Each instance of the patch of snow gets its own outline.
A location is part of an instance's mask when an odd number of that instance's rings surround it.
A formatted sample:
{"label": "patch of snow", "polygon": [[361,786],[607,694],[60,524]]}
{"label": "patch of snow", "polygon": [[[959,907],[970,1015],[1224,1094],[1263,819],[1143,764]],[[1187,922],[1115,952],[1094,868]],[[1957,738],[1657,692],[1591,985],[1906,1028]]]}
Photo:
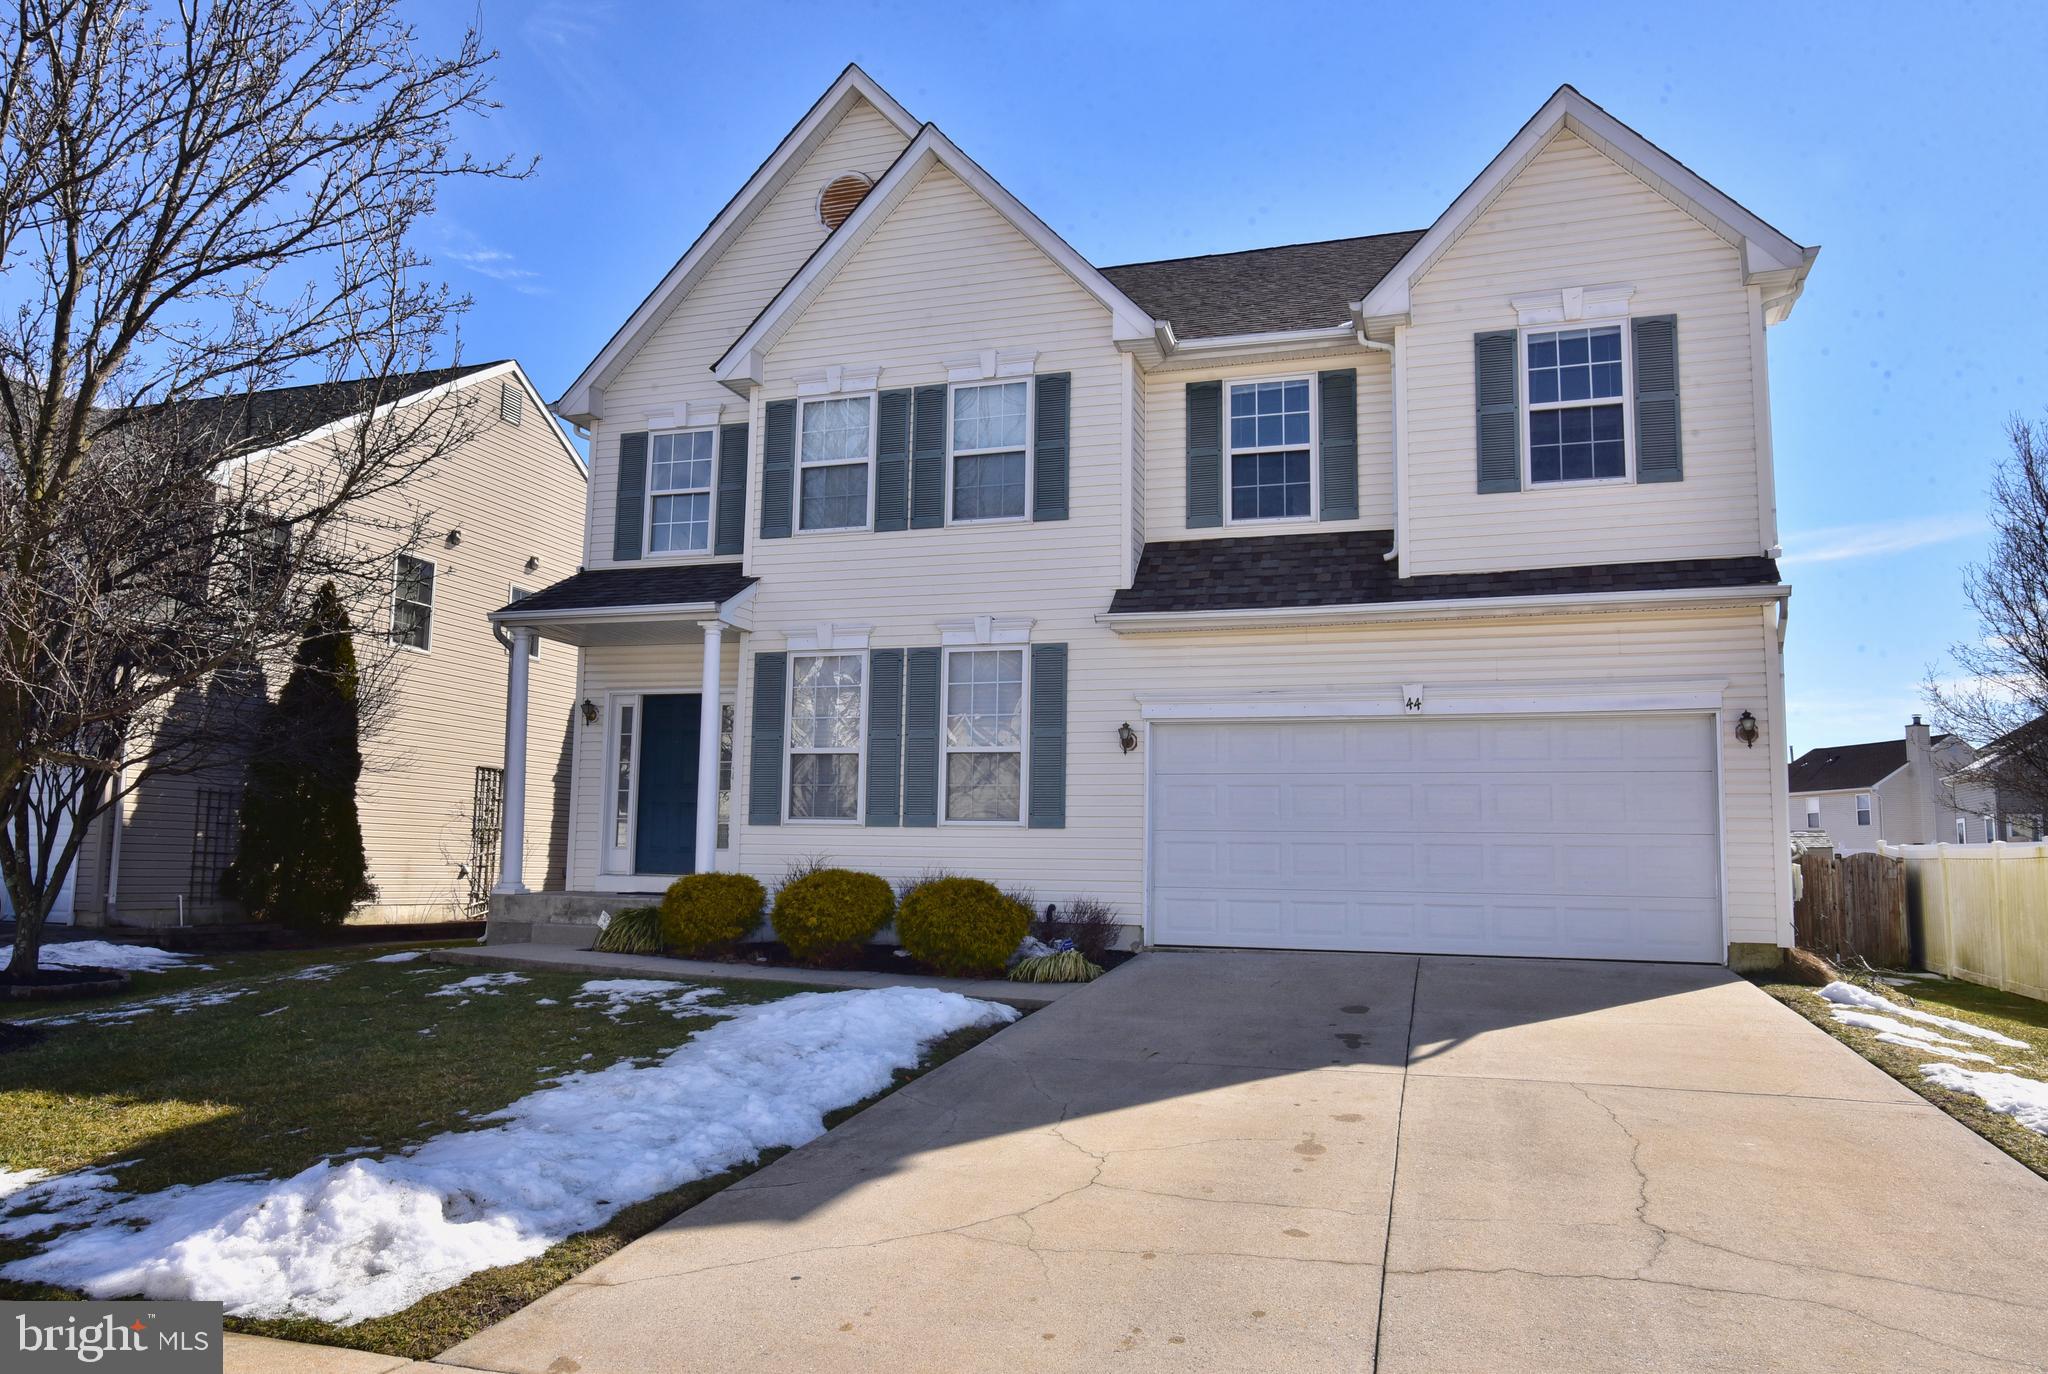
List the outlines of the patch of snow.
{"label": "patch of snow", "polygon": [[526,977],[512,972],[494,972],[475,975],[444,986],[429,993],[430,996],[459,997],[469,993],[494,995],[504,988],[529,981]]}
{"label": "patch of snow", "polygon": [[408,950],[371,958],[365,962],[387,964],[409,962],[424,957],[424,951],[416,950]]}
{"label": "patch of snow", "polygon": [[535,1006],[555,1006],[560,1004],[557,999],[543,997],[536,999]]}
{"label": "patch of snow", "polygon": [[48,1177],[48,1171],[36,1168],[14,1170],[0,1165],[0,1199],[4,1199],[33,1183]]}
{"label": "patch of snow", "polygon": [[1971,1023],[1900,1006],[1881,996],[1847,982],[1836,981],[1819,990],[1819,996],[1839,1006],[1855,1007],[1904,1018],[2012,1048],[2030,1048],[2026,1043]]}
{"label": "patch of snow", "polygon": [[932,989],[894,988],[799,995],[740,1009],[650,1065],[619,1064],[569,1075],[480,1120],[494,1125],[442,1135],[385,1158],[321,1162],[285,1180],[224,1180],[137,1195],[118,1192],[111,1172],[90,1169],[28,1186],[15,1199],[34,1212],[0,1221],[0,1236],[18,1239],[72,1226],[1,1270],[9,1277],[68,1285],[93,1295],[222,1301],[237,1315],[301,1314],[345,1324],[392,1313],[483,1268],[519,1262],[639,1201],[753,1159],[765,1148],[801,1145],[824,1133],[823,1116],[886,1089],[897,1070],[915,1067],[925,1046],[955,1030],[1015,1020],[1015,1010]]}
{"label": "patch of snow", "polygon": [[672,1015],[697,1014],[724,1015],[729,1013],[703,1005],[707,1000],[722,996],[717,990],[665,979],[600,979],[586,981],[573,1000],[579,1008],[588,1008],[602,1001],[601,1011],[609,1018],[616,1019],[633,1007],[649,1003]]}
{"label": "patch of snow", "polygon": [[74,1025],[126,1024],[161,1011],[177,1015],[187,1014],[199,1008],[221,1005],[247,995],[256,989],[252,986],[231,986],[170,993],[102,1009],[52,1017],[34,1018],[33,1025],[50,1028]]}
{"label": "patch of snow", "polygon": [[102,940],[52,942],[42,946],[39,957],[40,965],[45,968],[99,968],[141,972],[159,972],[180,968],[208,970],[210,965],[192,963],[196,955],[167,951],[147,946],[118,944]]}
{"label": "patch of snow", "polygon": [[1921,1074],[1938,1086],[1977,1097],[1991,1110],[2011,1116],[2021,1127],[2048,1136],[2048,1083],[2012,1073],[1972,1070],[1949,1064],[1921,1065]]}
{"label": "patch of snow", "polygon": [[285,1004],[266,1012],[259,1014],[259,1019],[266,1018],[273,1016],[285,1011],[289,1010],[289,1004]]}
{"label": "patch of snow", "polygon": [[320,964],[310,966],[280,977],[279,981],[328,981],[342,966],[334,964]]}

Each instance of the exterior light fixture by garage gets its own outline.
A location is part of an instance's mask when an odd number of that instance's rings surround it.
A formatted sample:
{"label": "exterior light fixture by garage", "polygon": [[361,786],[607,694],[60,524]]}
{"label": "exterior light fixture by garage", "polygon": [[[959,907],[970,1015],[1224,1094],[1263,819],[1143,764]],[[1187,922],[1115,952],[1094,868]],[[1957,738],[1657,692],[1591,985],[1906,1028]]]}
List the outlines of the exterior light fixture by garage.
{"label": "exterior light fixture by garage", "polygon": [[1138,738],[1129,722],[1124,722],[1118,727],[1117,736],[1122,752],[1127,754],[1135,750],[1138,744]]}
{"label": "exterior light fixture by garage", "polygon": [[459,546],[462,541],[462,535],[459,528],[454,528],[447,533],[445,541],[447,546],[451,548]]}
{"label": "exterior light fixture by garage", "polygon": [[540,563],[537,555],[529,556],[525,563],[525,570],[530,573],[538,570]]}
{"label": "exterior light fixture by garage", "polygon": [[1753,748],[1759,737],[1759,726],[1756,718],[1750,710],[1746,709],[1738,717],[1735,726],[1735,737],[1747,746]]}
{"label": "exterior light fixture by garage", "polygon": [[587,698],[581,704],[580,710],[586,725],[593,725],[598,721],[599,709],[593,701]]}

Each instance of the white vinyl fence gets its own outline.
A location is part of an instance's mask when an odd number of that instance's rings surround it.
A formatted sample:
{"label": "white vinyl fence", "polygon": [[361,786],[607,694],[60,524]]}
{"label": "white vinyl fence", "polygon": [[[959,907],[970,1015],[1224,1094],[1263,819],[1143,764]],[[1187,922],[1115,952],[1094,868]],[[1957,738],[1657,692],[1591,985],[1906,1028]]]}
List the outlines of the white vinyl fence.
{"label": "white vinyl fence", "polygon": [[1927,970],[2048,1001],[2048,843],[1999,843],[1881,846],[1882,852],[1907,862],[1909,917],[1924,941],[1924,962]]}

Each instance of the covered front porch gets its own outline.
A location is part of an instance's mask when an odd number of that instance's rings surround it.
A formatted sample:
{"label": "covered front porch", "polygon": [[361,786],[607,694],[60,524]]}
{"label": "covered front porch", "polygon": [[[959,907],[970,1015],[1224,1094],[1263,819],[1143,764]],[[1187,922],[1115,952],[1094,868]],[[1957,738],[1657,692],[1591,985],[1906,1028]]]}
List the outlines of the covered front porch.
{"label": "covered front porch", "polygon": [[[493,942],[549,938],[576,946],[594,937],[597,914],[657,897],[679,875],[718,868],[728,847],[734,701],[743,636],[750,628],[754,582],[733,563],[585,571],[497,611],[490,618],[508,648],[503,844],[491,904]],[[569,848],[565,891],[530,892],[521,880],[522,789],[528,726],[527,677],[533,648],[544,639],[580,650],[569,794]]]}

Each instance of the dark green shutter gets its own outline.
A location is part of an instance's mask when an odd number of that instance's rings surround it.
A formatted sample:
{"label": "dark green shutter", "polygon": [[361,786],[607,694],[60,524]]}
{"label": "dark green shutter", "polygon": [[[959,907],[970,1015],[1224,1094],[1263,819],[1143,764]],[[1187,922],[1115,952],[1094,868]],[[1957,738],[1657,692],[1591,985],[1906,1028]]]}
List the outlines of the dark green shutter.
{"label": "dark green shutter", "polygon": [[896,531],[908,528],[911,390],[894,390],[880,393],[877,404],[876,500],[874,528],[878,531]]}
{"label": "dark green shutter", "polygon": [[1034,644],[1031,649],[1029,747],[1029,779],[1028,828],[1064,828],[1066,816],[1068,649],[1066,644]]}
{"label": "dark green shutter", "polygon": [[937,385],[917,388],[915,392],[911,466],[910,523],[912,528],[936,528],[945,524],[947,386]]}
{"label": "dark green shutter", "polygon": [[756,652],[754,659],[754,684],[749,765],[749,823],[757,825],[778,825],[781,814],[787,673],[787,654],[780,652]]}
{"label": "dark green shutter", "polygon": [[1477,491],[1482,494],[1519,491],[1521,485],[1520,432],[1517,375],[1518,364],[1517,331],[1511,330],[1475,334],[1475,370],[1477,442]]}
{"label": "dark green shutter", "polygon": [[900,825],[903,733],[904,651],[900,649],[873,650],[869,656],[869,688],[865,824],[872,827],[894,827]]}
{"label": "dark green shutter", "polygon": [[614,560],[632,560],[641,558],[646,496],[648,435],[645,431],[622,434],[619,441],[618,473],[615,496]]}
{"label": "dark green shutter", "polygon": [[1320,518],[1325,521],[1355,519],[1359,513],[1357,440],[1356,369],[1346,369],[1319,372],[1319,410]]}
{"label": "dark green shutter", "polygon": [[1070,373],[1040,375],[1035,379],[1032,519],[1036,521],[1066,520],[1069,515]]}
{"label": "dark green shutter", "polygon": [[1636,478],[1639,483],[1682,481],[1682,461],[1675,315],[1636,318],[1632,321],[1635,415],[1637,434]]}
{"label": "dark green shutter", "polygon": [[932,827],[937,825],[941,759],[940,740],[941,649],[935,648],[914,648],[907,651],[903,751],[902,824],[906,827]]}
{"label": "dark green shutter", "polygon": [[783,538],[791,535],[794,492],[794,451],[797,402],[793,400],[768,402],[764,415],[763,458],[760,533],[762,538]]}
{"label": "dark green shutter", "polygon": [[1222,504],[1221,440],[1222,428],[1221,382],[1195,382],[1186,385],[1186,522],[1188,528],[1216,527],[1223,523]]}
{"label": "dark green shutter", "polygon": [[723,425],[720,430],[717,475],[717,503],[714,552],[721,555],[741,555],[744,544],[744,511],[748,449],[748,424]]}

